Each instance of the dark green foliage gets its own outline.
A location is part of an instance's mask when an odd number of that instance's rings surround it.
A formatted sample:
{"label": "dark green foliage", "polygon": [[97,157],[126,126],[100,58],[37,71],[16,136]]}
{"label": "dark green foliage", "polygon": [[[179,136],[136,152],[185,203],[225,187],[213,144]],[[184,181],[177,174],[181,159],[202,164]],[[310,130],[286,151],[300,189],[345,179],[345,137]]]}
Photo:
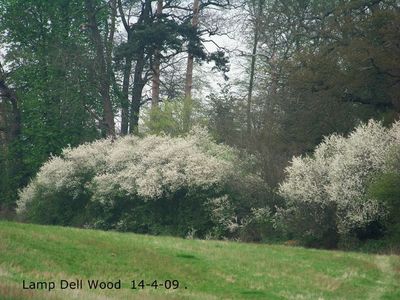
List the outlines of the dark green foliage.
{"label": "dark green foliage", "polygon": [[280,225],[284,223],[284,227],[280,229],[285,232],[289,239],[299,240],[303,245],[309,247],[333,249],[338,247],[339,239],[339,235],[336,228],[337,228],[335,217],[336,211],[334,204],[329,205],[298,203],[296,206],[277,215],[277,220]]}
{"label": "dark green foliage", "polygon": [[[399,148],[395,146],[389,158],[387,172],[377,175],[369,187],[369,195],[379,201],[382,205],[386,207],[388,213],[385,219],[377,225],[380,229],[379,236],[375,237],[375,239],[381,239],[383,244],[384,244],[394,252],[399,252],[400,250],[399,244],[400,238],[400,155]],[[380,246],[379,250],[382,250]]]}
{"label": "dark green foliage", "polygon": [[400,241],[400,173],[387,173],[383,174],[376,179],[370,187],[370,191],[371,196],[379,200],[382,204],[386,206],[388,210],[388,214],[386,222],[384,224],[386,228],[388,238],[394,241]]}
{"label": "dark green foliage", "polygon": [[16,88],[22,120],[22,131],[18,139],[9,145],[3,163],[12,166],[18,157],[20,161],[19,167],[13,169],[12,174],[7,174],[7,168],[1,168],[0,177],[2,182],[0,191],[3,196],[0,200],[5,206],[13,208],[18,189],[27,183],[29,177],[35,174],[44,161],[48,159],[50,154],[59,154],[61,149],[69,144],[74,146],[88,140],[92,140],[100,136],[95,121],[87,110],[91,109],[95,111],[99,109],[98,100],[90,73],[91,67],[90,63],[91,51],[85,36],[80,30],[80,25],[85,23],[79,1],[21,1],[17,0],[2,2],[1,7],[0,41],[7,46],[6,63],[11,72],[7,79],[10,85]]}
{"label": "dark green foliage", "polygon": [[[261,241],[273,238],[277,236],[270,219],[266,218],[258,219],[252,218],[251,212],[253,208],[271,207],[273,212],[275,205],[281,205],[281,201],[262,184],[258,186],[253,185],[249,182],[237,180],[230,182],[222,189],[182,189],[155,199],[146,199],[141,197],[127,196],[117,190],[113,193],[112,198],[105,202],[93,201],[91,193],[84,185],[88,183],[84,178],[80,178],[81,187],[70,190],[66,187],[59,190],[51,190],[38,186],[34,200],[28,203],[23,219],[33,223],[96,228],[106,230],[126,231],[157,235],[171,235],[183,237],[187,236],[201,238],[209,236],[215,238],[239,238],[244,241]],[[213,209],[222,210],[228,220],[233,217],[242,225],[239,231],[235,230],[231,231],[222,224],[219,218],[214,216]],[[229,195],[231,206],[223,207],[210,205],[209,200],[219,196]]]}
{"label": "dark green foliage", "polygon": [[207,99],[209,109],[206,111],[208,118],[208,125],[209,129],[217,141],[233,146],[244,148],[246,139],[243,125],[245,122],[245,114],[241,102],[242,100],[237,98],[232,91],[232,86],[228,84],[221,86],[221,91],[219,95],[213,93],[208,96]]}
{"label": "dark green foliage", "polygon": [[194,191],[180,190],[172,195],[152,200],[145,201],[141,198],[129,198],[121,196],[116,196],[114,200],[115,204],[111,206],[105,205],[93,205],[89,208],[91,217],[93,221],[88,221],[98,228],[108,230],[129,231],[133,232],[157,235],[172,235],[184,237],[191,235],[204,238],[211,228],[217,225],[211,221],[209,212],[204,201],[207,197],[215,195],[214,191],[204,191],[200,190]]}
{"label": "dark green foliage", "polygon": [[25,218],[31,222],[41,224],[45,224],[69,226],[75,226],[82,227],[87,219],[86,205],[87,207],[90,197],[84,192],[80,193],[78,197],[72,195],[66,191],[60,191],[56,193],[50,193],[46,190],[42,190],[43,196],[41,201],[34,201],[28,205],[28,212]]}

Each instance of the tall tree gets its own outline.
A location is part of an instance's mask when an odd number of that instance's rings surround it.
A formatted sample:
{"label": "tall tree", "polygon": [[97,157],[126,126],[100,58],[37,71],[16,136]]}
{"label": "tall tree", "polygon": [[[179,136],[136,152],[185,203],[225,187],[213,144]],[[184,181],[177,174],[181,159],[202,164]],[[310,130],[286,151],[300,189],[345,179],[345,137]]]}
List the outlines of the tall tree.
{"label": "tall tree", "polygon": [[4,129],[3,134],[7,141],[8,140],[13,141],[18,138],[21,132],[21,116],[19,100],[17,96],[15,91],[11,88],[10,88],[6,82],[6,74],[1,63],[0,64],[0,98],[6,103],[3,103],[3,108],[2,112],[3,112],[2,118],[4,123],[6,123],[6,111],[5,107],[7,101],[11,106],[11,121],[8,125],[9,130]]}
{"label": "tall tree", "polygon": [[254,79],[256,64],[257,50],[259,39],[259,33],[261,29],[260,26],[261,17],[263,13],[263,4],[264,0],[258,0],[257,3],[252,3],[254,14],[253,27],[253,33],[254,33],[251,57],[250,74],[248,90],[247,101],[247,132],[248,138],[251,138],[252,133],[251,126],[252,128],[251,114],[251,110],[252,96],[254,85]]}
{"label": "tall tree", "polygon": [[15,91],[7,85],[6,78],[7,76],[0,62],[0,170],[0,193],[2,193],[2,199],[0,199],[0,215],[3,215],[2,211],[7,212],[14,207],[14,199],[16,196],[16,191],[21,183],[19,173],[21,172],[22,164],[22,154],[19,147],[17,145],[19,141],[21,133],[21,115],[19,99]]}
{"label": "tall tree", "polygon": [[109,31],[109,38],[107,35],[103,41],[98,25],[97,14],[99,12],[100,8],[96,6],[93,0],[85,0],[85,8],[88,21],[87,27],[90,32],[91,40],[95,49],[95,63],[97,72],[96,73],[99,84],[98,88],[102,98],[103,112],[102,120],[104,128],[104,134],[115,137],[115,128],[114,117],[110,94],[111,76],[111,56],[113,39],[115,28],[115,13],[116,5],[115,0],[111,1],[112,9],[112,25]]}
{"label": "tall tree", "polygon": [[[185,51],[184,45],[189,43],[189,52],[192,58],[192,64],[195,57],[205,60],[213,59],[222,63],[222,57],[215,55],[207,55],[203,48],[201,36],[204,32],[197,30],[197,26],[193,28],[193,9],[189,9],[184,2],[178,1],[158,1],[154,12],[151,0],[144,0],[140,3],[118,2],[119,12],[122,22],[127,33],[127,40],[118,47],[116,60],[124,61],[122,95],[125,105],[129,102],[129,133],[138,133],[140,107],[150,99],[143,99],[143,90],[151,77],[152,106],[156,107],[160,97],[160,64],[170,62],[175,57]],[[217,5],[224,6],[217,1],[206,1],[200,5],[200,1],[196,5],[198,6],[197,13],[201,6],[205,8],[210,5]],[[124,116],[127,110],[122,107],[122,125],[126,124]],[[132,72],[133,82],[129,82],[130,72]],[[129,84],[132,89],[127,93]],[[130,23],[129,17],[135,21]],[[126,100],[129,94],[131,99]]]}
{"label": "tall tree", "polygon": [[[188,48],[188,54],[186,70],[185,88],[184,109],[184,118],[183,122],[184,130],[188,130],[190,126],[190,120],[192,112],[192,97],[193,75],[193,71],[194,57],[193,50],[194,46],[192,41],[189,41]],[[200,0],[194,0],[193,5],[193,14],[191,24],[193,30],[196,31],[199,24],[199,18]]]}
{"label": "tall tree", "polygon": [[[187,99],[191,99],[192,95],[193,76],[193,72],[194,54],[192,53],[192,49],[190,49],[194,46],[190,44],[188,46],[188,53],[187,64],[186,73],[185,94],[185,98]],[[200,1],[198,0],[194,0],[193,5],[193,13],[192,20],[191,24],[193,29],[196,30],[199,24],[199,17]]]}
{"label": "tall tree", "polygon": [[[93,49],[81,29],[88,21],[82,13],[84,9],[83,3],[78,1],[46,1],[17,0],[13,1],[1,1],[0,6],[1,21],[0,26],[0,43],[6,46],[2,49],[4,56],[4,68],[7,72],[2,72],[2,94],[8,98],[2,97],[2,112],[5,111],[7,135],[20,136],[8,144],[6,156],[2,155],[2,165],[0,169],[0,201],[15,201],[18,189],[34,174],[51,154],[59,154],[61,150],[69,144],[73,146],[99,137],[99,124],[97,118],[103,111],[97,87],[97,82],[93,75],[95,68],[90,62],[93,57]],[[13,168],[2,168],[6,163]],[[19,160],[21,164],[17,168]]]}
{"label": "tall tree", "polygon": [[118,0],[118,8],[119,14],[127,36],[127,41],[125,46],[123,50],[122,58],[123,62],[123,81],[122,85],[121,106],[121,125],[120,134],[125,136],[128,132],[129,126],[129,102],[130,104],[129,95],[129,91],[131,72],[132,68],[133,52],[129,49],[133,42],[133,30],[127,20],[121,0]]}
{"label": "tall tree", "polygon": [[138,29],[135,33],[139,38],[136,43],[135,60],[135,64],[133,78],[133,82],[130,111],[130,122],[129,133],[138,133],[139,115],[142,97],[142,92],[145,85],[148,79],[144,76],[144,70],[147,60],[151,54],[146,53],[146,48],[147,44],[145,38],[144,40],[143,35],[152,23],[152,11],[151,0],[145,0],[137,23]]}
{"label": "tall tree", "polygon": [[[153,66],[152,87],[152,108],[156,108],[158,107],[160,92],[160,73],[161,51],[159,47],[155,49]],[[163,0],[158,0],[157,3],[156,15],[158,20],[160,20],[163,8]]]}

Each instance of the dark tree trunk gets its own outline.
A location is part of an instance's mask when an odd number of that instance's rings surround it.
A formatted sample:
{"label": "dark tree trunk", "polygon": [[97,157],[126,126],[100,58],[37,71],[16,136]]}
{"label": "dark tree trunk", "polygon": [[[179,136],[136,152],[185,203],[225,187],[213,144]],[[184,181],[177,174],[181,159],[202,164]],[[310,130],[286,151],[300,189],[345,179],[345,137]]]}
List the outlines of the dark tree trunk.
{"label": "dark tree trunk", "polygon": [[2,158],[0,165],[0,172],[1,176],[0,181],[0,188],[2,188],[2,193],[0,201],[0,214],[14,211],[15,205],[15,200],[17,196],[17,191],[21,186],[21,174],[23,167],[23,153],[20,148],[18,142],[20,138],[22,126],[21,121],[21,113],[19,105],[19,100],[17,95],[6,83],[6,76],[0,63],[0,147],[0,151]]}
{"label": "dark tree trunk", "polygon": [[[18,98],[14,91],[10,88],[8,86],[5,81],[5,75],[3,72],[1,64],[0,66],[0,97],[8,101],[11,105],[11,111],[12,115],[11,122],[9,125],[9,130],[4,130],[6,131],[5,136],[8,141],[12,141],[18,138],[21,132],[21,114],[18,103]],[[2,117],[6,123],[7,118],[8,119],[6,115],[2,116]],[[4,106],[3,112],[6,114],[6,110]]]}
{"label": "dark tree trunk", "polygon": [[[157,108],[159,103],[160,83],[160,71],[161,51],[160,49],[156,49],[154,55],[154,60],[152,68],[153,69],[152,86],[152,108]],[[157,3],[157,11],[156,9],[157,18],[161,18],[160,17],[162,13],[163,5],[163,0],[158,0]]]}
{"label": "dark tree trunk", "polygon": [[[185,98],[187,99],[191,99],[192,95],[193,75],[193,63],[194,59],[193,54],[189,52],[188,54],[187,67],[186,75],[185,88]],[[200,1],[198,0],[194,0],[193,5],[193,11],[192,26],[193,28],[197,28],[199,21],[199,9]]]}
{"label": "dark tree trunk", "polygon": [[129,132],[136,134],[138,133],[138,125],[140,109],[143,87],[144,89],[145,82],[142,76],[143,71],[145,63],[144,47],[142,48],[138,54],[136,61],[135,69],[134,74],[134,78],[132,92],[132,96],[130,116],[130,125]]}
{"label": "dark tree trunk", "polygon": [[125,64],[123,74],[123,80],[122,95],[123,97],[121,103],[121,135],[125,135],[128,133],[129,117],[129,87],[130,79],[132,64],[132,57],[131,55],[127,55],[125,59]]}
{"label": "dark tree trunk", "polygon": [[251,59],[250,74],[247,102],[246,116],[247,120],[247,134],[248,138],[251,138],[252,132],[251,108],[252,104],[252,96],[254,85],[255,66],[256,62],[257,50],[259,40],[260,20],[262,13],[263,0],[258,0],[257,8],[255,8],[255,14],[256,16],[254,22],[254,31],[253,46]]}
{"label": "dark tree trunk", "polygon": [[[130,121],[129,132],[137,135],[138,131],[139,116],[143,89],[146,82],[143,76],[143,72],[146,62],[146,58],[145,51],[146,41],[141,40],[137,43],[139,44],[137,50],[135,54],[136,62],[134,71],[134,75],[132,93],[131,109],[130,114]],[[152,9],[151,4],[151,0],[146,0],[137,24],[150,25]]]}
{"label": "dark tree trunk", "polygon": [[[194,58],[193,54],[189,50],[188,54],[187,65],[185,85],[185,96],[184,103],[183,122],[183,126],[185,131],[189,130],[191,121],[192,109],[192,97],[193,75],[193,68]],[[199,23],[199,18],[200,0],[194,0],[193,5],[193,10],[192,27],[196,29]]]}
{"label": "dark tree trunk", "polygon": [[[88,20],[88,25],[90,32],[90,37],[95,48],[95,61],[97,69],[98,69],[97,76],[99,83],[99,92],[102,98],[103,112],[103,128],[105,135],[115,137],[115,130],[114,117],[110,95],[110,66],[108,66],[108,55],[106,56],[105,51],[107,55],[110,50],[104,44],[97,23],[96,15],[97,9],[94,5],[93,0],[85,0],[85,7]],[[111,32],[110,36],[114,34]]]}
{"label": "dark tree trunk", "polygon": [[[123,85],[122,89],[121,112],[121,135],[125,135],[128,133],[129,123],[129,104],[130,106],[129,97],[129,89],[130,79],[132,67],[132,62],[133,58],[132,53],[128,52],[125,57],[125,63],[123,73]],[[132,29],[128,23],[124,13],[121,0],[118,0],[117,4],[121,20],[127,34],[127,44],[130,45],[132,44]]]}

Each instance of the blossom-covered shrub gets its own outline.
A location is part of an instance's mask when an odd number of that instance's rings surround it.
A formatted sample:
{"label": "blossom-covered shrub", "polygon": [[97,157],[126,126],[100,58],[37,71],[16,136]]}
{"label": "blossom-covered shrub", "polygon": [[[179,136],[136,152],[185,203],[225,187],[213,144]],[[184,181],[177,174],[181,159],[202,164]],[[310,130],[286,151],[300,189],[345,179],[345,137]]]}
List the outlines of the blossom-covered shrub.
{"label": "blossom-covered shrub", "polygon": [[387,129],[378,122],[371,121],[367,124],[361,125],[346,137],[334,134],[325,138],[323,142],[316,148],[312,156],[300,157],[294,157],[290,166],[286,168],[287,179],[280,185],[279,192],[286,199],[288,208],[280,213],[283,221],[286,217],[286,225],[301,231],[303,238],[322,239],[324,235],[328,238],[335,238],[335,232],[343,237],[364,229],[371,224],[378,222],[384,218],[387,211],[384,205],[380,204],[375,198],[369,196],[368,188],[375,175],[382,172],[389,167],[388,158],[389,154],[395,146],[400,144],[400,122],[395,123],[391,128]]}
{"label": "blossom-covered shrub", "polygon": [[[53,157],[41,168],[37,175],[27,187],[21,191],[18,206],[19,214],[35,222],[68,225],[82,226],[160,234],[166,233],[184,236],[196,232],[196,236],[233,236],[241,224],[249,204],[266,206],[268,192],[259,176],[250,172],[250,162],[243,163],[234,149],[214,143],[203,129],[197,129],[186,137],[148,136],[143,138],[128,136],[112,141],[107,139],[83,145],[73,149],[65,149],[60,157]],[[246,191],[254,186],[254,191],[251,196]]]}

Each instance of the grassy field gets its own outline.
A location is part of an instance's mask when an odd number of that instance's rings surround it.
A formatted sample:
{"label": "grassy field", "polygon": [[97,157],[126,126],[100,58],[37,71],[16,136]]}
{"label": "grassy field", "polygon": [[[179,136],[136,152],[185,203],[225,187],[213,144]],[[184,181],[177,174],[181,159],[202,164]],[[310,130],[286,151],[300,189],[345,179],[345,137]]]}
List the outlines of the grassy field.
{"label": "grassy field", "polygon": [[[322,251],[291,247],[237,243],[233,242],[190,240],[167,237],[161,237],[47,226],[0,222],[0,299],[400,299],[400,256],[383,256],[333,251]],[[96,289],[91,291],[86,280],[121,281],[121,289],[105,290]],[[178,280],[180,286],[176,289],[167,289],[163,286],[131,289],[131,280],[139,284],[142,279],[146,285],[157,279],[157,284],[168,284],[168,280]],[[54,282],[55,288],[51,290],[23,289],[23,280],[27,288],[32,281],[37,288],[36,282]],[[60,280],[73,281],[82,280],[83,284],[82,289],[61,289]]]}

